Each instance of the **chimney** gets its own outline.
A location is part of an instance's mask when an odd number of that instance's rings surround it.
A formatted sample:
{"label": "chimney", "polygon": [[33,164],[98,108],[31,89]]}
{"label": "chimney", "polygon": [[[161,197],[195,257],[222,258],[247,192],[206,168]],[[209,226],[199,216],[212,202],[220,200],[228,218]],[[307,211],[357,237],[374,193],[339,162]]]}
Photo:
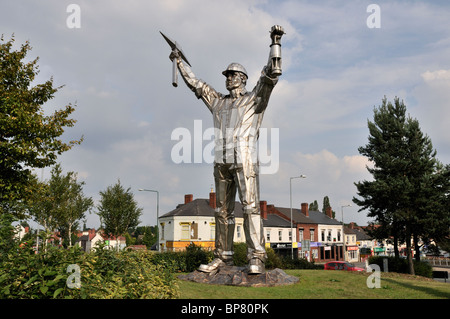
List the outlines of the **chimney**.
{"label": "chimney", "polygon": [[329,218],[333,218],[332,215],[332,209],[331,207],[327,207],[326,210],[326,214]]}
{"label": "chimney", "polygon": [[193,194],[186,194],[185,197],[185,204],[187,204],[193,201]]}
{"label": "chimney", "polygon": [[210,192],[209,203],[210,207],[214,209],[216,208],[216,193],[212,191]]}
{"label": "chimney", "polygon": [[355,229],[355,223],[353,222],[350,223],[350,228],[353,229]]}
{"label": "chimney", "polygon": [[307,203],[301,203],[301,212],[307,217],[309,217],[309,207]]}
{"label": "chimney", "polygon": [[265,220],[267,220],[267,201],[260,201],[260,210],[261,218]]}

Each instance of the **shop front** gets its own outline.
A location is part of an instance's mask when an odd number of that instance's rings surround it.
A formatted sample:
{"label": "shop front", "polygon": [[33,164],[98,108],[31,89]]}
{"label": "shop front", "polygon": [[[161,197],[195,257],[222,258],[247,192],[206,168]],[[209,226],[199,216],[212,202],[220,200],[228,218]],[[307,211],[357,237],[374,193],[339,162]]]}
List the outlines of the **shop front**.
{"label": "shop front", "polygon": [[384,255],[385,253],[385,248],[383,247],[374,247],[374,254],[377,255]]}
{"label": "shop front", "polygon": [[[307,240],[302,241],[304,242],[299,242],[297,243],[299,248],[299,258],[304,258],[311,262],[313,261],[317,261],[319,257],[319,248],[321,245],[321,243]],[[305,243],[305,247],[303,246]]]}
{"label": "shop front", "polygon": [[346,261],[351,262],[358,262],[359,260],[359,247],[355,245],[353,246],[346,246],[347,253],[346,260]]}
{"label": "shop front", "polygon": [[330,245],[325,245],[319,246],[318,253],[318,262],[322,262],[335,261],[343,260],[344,251],[343,250],[343,245],[341,244],[334,244]]}
{"label": "shop front", "polygon": [[293,252],[294,256],[298,256],[298,246],[296,242],[292,243],[288,242],[283,242],[279,243],[270,243],[270,248],[271,248],[280,256],[291,256],[293,250]]}

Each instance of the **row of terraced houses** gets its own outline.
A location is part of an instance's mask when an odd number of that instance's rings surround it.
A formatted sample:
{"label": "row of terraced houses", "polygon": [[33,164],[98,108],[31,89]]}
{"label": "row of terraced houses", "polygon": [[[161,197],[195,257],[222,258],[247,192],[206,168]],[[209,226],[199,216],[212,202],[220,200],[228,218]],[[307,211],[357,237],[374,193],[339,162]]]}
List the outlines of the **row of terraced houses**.
{"label": "row of terraced houses", "polygon": [[[342,223],[332,217],[332,209],[328,208],[325,214],[319,211],[310,211],[307,203],[301,203],[300,208],[292,207],[292,228],[291,224],[291,209],[270,204],[265,201],[260,201],[260,208],[264,231],[266,246],[272,248],[280,255],[292,255],[305,258],[311,261],[320,262],[335,260],[345,260],[351,262],[363,261],[371,255],[380,253],[389,255],[389,241],[385,240],[380,242],[368,236],[363,228],[350,223],[349,227],[343,227]],[[212,190],[207,198],[194,199],[192,194],[185,195],[184,203],[180,204],[173,210],[159,217],[159,246],[155,248],[160,251],[178,251],[183,250],[192,243],[207,249],[214,249],[215,241],[215,221],[216,195]],[[89,252],[100,242],[113,249],[126,249],[125,237],[108,237],[100,231],[89,229],[77,232],[78,239],[75,244],[80,246],[84,251]],[[241,203],[236,200],[235,207],[236,227],[234,237],[234,242],[245,242],[243,211]],[[129,247],[127,248],[138,249],[147,249],[144,245]],[[56,233],[53,240],[61,242],[61,238]],[[28,231],[26,227],[18,236],[23,235]]]}
{"label": "row of terraced houses", "polygon": [[[325,214],[319,211],[310,211],[308,204],[304,203],[292,209],[292,228],[291,224],[291,209],[270,204],[265,201],[260,201],[261,215],[263,223],[266,247],[271,247],[280,255],[292,255],[302,257],[319,262],[334,260],[346,260],[352,262],[364,260],[368,254],[372,254],[385,246],[370,238],[361,227],[357,227],[352,223],[347,227],[343,227],[342,223],[332,217],[332,209],[328,208]],[[214,214],[216,206],[216,195],[212,190],[207,198],[194,199],[192,194],[185,195],[184,203],[180,204],[173,210],[159,217],[159,251],[177,251],[185,249],[191,243],[209,249],[213,249],[215,241],[215,223]],[[245,237],[243,225],[243,211],[241,203],[236,201],[235,208],[236,226],[234,242],[245,242]]]}

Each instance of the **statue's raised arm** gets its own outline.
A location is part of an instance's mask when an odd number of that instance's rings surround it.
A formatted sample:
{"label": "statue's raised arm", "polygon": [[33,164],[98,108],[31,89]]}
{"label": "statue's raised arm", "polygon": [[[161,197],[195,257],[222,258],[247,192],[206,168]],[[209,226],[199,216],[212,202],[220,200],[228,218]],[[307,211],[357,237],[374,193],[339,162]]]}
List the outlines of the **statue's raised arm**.
{"label": "statue's raised arm", "polygon": [[268,76],[275,77],[282,75],[281,62],[281,38],[285,33],[283,27],[278,25],[274,25],[271,29],[270,34],[272,41],[269,59],[268,66],[270,71]]}

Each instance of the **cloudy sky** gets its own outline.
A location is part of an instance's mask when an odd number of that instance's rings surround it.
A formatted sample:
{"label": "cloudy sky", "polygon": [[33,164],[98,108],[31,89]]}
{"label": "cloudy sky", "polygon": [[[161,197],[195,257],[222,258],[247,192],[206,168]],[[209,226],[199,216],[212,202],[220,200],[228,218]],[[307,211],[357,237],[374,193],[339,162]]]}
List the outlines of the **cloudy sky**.
{"label": "cloudy sky", "polygon": [[[279,164],[276,172],[261,175],[261,199],[282,207],[289,207],[289,178],[303,174],[308,178],[292,180],[293,205],[298,208],[302,202],[318,201],[321,208],[323,196],[327,196],[341,221],[341,206],[351,204],[356,192],[355,182],[371,178],[365,167],[369,162],[358,153],[358,147],[367,144],[367,121],[373,119],[373,106],[379,106],[384,95],[391,101],[397,96],[403,99],[411,116],[418,119],[422,129],[432,139],[439,161],[450,163],[450,134],[445,130],[450,123],[450,6],[447,1],[265,1],[221,0],[119,1],[45,0],[39,1],[7,0],[0,3],[0,32],[7,40],[14,34],[17,47],[28,39],[33,47],[29,59],[39,56],[40,71],[36,84],[53,77],[55,85],[65,85],[45,107],[47,114],[70,103],[78,105],[72,116],[78,121],[75,127],[65,130],[64,139],[69,140],[84,136],[84,142],[58,158],[64,170],[77,172],[79,180],[85,181],[85,193],[98,202],[100,191],[120,180],[123,185],[131,188],[144,212],[142,225],[154,225],[156,221],[156,197],[154,193],[138,192],[139,188],[158,190],[160,194],[160,216],[184,201],[184,194],[193,194],[195,198],[207,198],[213,182],[212,163],[194,163],[194,144],[202,150],[211,142],[200,135],[212,126],[211,113],[182,83],[175,89],[171,84],[170,48],[158,32],[163,32],[180,43],[196,75],[220,91],[226,93],[222,72],[231,61],[245,65],[250,77],[246,88],[252,89],[268,57],[270,44],[269,31],[272,25],[281,24],[287,33],[282,38],[283,74],[273,92],[263,122],[274,164]],[[191,163],[175,163],[171,154],[178,141],[170,138],[180,127],[189,132],[192,149]],[[344,221],[365,225],[370,220],[354,205],[344,209]],[[88,216],[88,227],[98,227],[99,220],[96,214]],[[376,11],[367,10],[371,3],[378,4],[380,20],[373,20]],[[79,6],[79,18],[70,6],[73,2]],[[41,174],[47,179],[50,172],[49,167]],[[271,142],[277,131],[280,139]]]}

